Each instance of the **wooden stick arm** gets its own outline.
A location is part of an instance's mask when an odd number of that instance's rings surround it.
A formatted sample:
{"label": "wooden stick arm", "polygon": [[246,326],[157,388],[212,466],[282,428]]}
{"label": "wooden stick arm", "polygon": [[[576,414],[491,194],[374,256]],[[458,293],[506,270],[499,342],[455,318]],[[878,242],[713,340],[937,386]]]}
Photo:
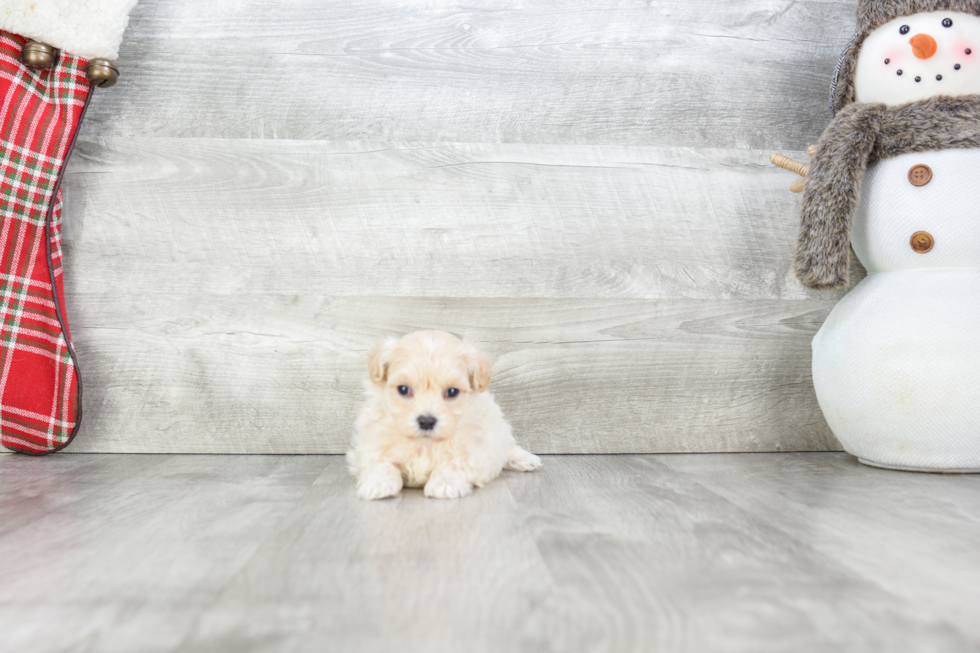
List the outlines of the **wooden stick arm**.
{"label": "wooden stick arm", "polygon": [[[777,166],[794,172],[802,177],[806,177],[809,172],[809,165],[795,160],[777,153],[770,154],[770,162]],[[790,185],[791,192],[798,193],[802,191],[805,183],[805,179],[799,179]],[[812,157],[816,149],[816,145],[810,145],[807,149],[807,154]]]}
{"label": "wooden stick arm", "polygon": [[777,166],[791,171],[803,177],[807,176],[809,169],[808,165],[794,160],[780,154],[774,153],[770,155],[770,162]]}

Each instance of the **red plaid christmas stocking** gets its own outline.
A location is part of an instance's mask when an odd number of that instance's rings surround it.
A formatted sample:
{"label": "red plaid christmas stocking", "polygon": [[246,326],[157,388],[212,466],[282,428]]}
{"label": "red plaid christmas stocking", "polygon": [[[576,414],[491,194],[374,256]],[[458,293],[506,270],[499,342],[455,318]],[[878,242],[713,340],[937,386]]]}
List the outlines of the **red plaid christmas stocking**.
{"label": "red plaid christmas stocking", "polygon": [[7,448],[31,454],[51,453],[68,445],[78,429],[81,413],[81,384],[65,311],[61,246],[61,179],[92,88],[86,77],[86,60],[62,52],[49,70],[31,70],[22,63],[22,51],[28,39],[0,31],[0,246],[0,313],[0,443]]}
{"label": "red plaid christmas stocking", "polygon": [[122,36],[137,0],[3,0],[0,10],[0,248],[0,444],[12,450],[33,454],[50,453],[68,445],[78,430],[81,417],[81,383],[66,316],[61,249],[61,185],[64,169],[94,88],[111,86],[119,74],[112,62],[117,56]]}

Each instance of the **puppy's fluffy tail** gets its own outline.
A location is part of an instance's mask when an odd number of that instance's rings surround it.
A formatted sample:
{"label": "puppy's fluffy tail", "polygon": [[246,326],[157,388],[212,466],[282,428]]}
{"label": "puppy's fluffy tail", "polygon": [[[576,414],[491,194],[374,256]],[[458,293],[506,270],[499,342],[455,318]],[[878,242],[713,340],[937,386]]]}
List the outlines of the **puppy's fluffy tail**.
{"label": "puppy's fluffy tail", "polygon": [[539,469],[542,465],[541,459],[536,455],[529,452],[520,447],[515,445],[509,452],[505,469],[512,471],[529,472]]}
{"label": "puppy's fluffy tail", "polygon": [[347,450],[347,452],[345,457],[348,471],[352,476],[357,476],[360,466],[360,456],[357,450],[353,449]]}

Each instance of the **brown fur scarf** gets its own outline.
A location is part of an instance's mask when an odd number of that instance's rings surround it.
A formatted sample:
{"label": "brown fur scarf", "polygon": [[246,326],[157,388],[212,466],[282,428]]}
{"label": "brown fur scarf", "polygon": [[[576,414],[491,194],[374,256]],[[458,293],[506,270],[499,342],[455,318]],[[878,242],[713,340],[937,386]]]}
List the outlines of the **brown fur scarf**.
{"label": "brown fur scarf", "polygon": [[840,110],[818,141],[804,186],[802,201],[801,223],[794,269],[800,280],[811,288],[828,289],[846,286],[848,282],[850,235],[854,212],[860,198],[861,181],[868,164],[905,153],[958,148],[980,148],[980,95],[941,96],[893,107],[882,104],[852,103]]}

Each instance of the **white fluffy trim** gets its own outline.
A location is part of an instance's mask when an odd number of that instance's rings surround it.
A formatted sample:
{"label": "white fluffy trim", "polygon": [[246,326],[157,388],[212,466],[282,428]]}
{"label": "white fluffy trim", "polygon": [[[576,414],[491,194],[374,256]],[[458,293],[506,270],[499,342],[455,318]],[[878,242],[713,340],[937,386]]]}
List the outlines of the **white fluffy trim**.
{"label": "white fluffy trim", "polygon": [[97,58],[117,59],[118,48],[129,19],[129,14],[138,0],[4,0],[0,5],[0,29],[52,45],[73,55],[88,59]]}

